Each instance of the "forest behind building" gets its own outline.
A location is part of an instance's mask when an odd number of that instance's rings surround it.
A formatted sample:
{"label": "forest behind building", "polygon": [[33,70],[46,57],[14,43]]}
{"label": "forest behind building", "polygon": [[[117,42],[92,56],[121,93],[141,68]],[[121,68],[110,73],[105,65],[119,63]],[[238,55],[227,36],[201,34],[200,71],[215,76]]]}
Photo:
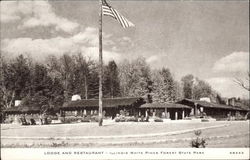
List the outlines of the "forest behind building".
{"label": "forest behind building", "polygon": [[[59,57],[54,56],[52,55],[47,57],[45,62],[40,63],[25,55],[20,55],[16,58],[8,59],[5,57],[1,57],[0,101],[1,108],[3,109],[13,106],[15,100],[22,100],[21,104],[28,106],[34,106],[41,107],[45,105],[56,107],[60,107],[65,102],[71,100],[71,96],[76,94],[80,95],[82,99],[89,99],[98,98],[99,89],[98,62],[97,62],[80,54],[65,54]],[[103,94],[104,98],[126,97],[143,97],[149,102],[175,102],[183,98],[195,99],[199,99],[202,97],[208,97],[213,101],[223,103],[223,98],[206,82],[190,74],[183,76],[180,81],[177,81],[169,68],[152,69],[143,57],[132,60],[125,60],[118,63],[113,60],[103,65]]]}

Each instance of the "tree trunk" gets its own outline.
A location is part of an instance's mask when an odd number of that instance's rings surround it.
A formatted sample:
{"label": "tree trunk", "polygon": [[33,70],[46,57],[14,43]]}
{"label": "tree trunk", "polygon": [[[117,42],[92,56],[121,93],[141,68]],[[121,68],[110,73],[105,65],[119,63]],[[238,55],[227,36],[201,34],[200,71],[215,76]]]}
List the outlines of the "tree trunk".
{"label": "tree trunk", "polygon": [[84,79],[85,93],[85,99],[88,99],[88,92],[87,79],[86,75],[85,74]]}

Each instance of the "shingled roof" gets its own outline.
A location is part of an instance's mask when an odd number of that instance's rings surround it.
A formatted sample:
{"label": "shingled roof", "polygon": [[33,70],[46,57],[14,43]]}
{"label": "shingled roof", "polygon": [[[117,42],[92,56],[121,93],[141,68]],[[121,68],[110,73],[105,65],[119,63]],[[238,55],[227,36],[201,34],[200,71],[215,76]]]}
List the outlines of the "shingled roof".
{"label": "shingled roof", "polygon": [[11,107],[4,110],[5,113],[10,113],[8,114],[15,113],[26,113],[30,112],[28,113],[32,113],[36,112],[36,113],[40,112],[40,108],[39,107],[31,106],[33,107],[29,106],[19,106],[17,107]]}
{"label": "shingled roof", "polygon": [[3,112],[8,113],[21,113],[21,111],[19,107],[8,107],[10,108],[5,108],[7,109],[3,110]]}
{"label": "shingled roof", "polygon": [[193,108],[186,105],[179,104],[173,103],[145,103],[147,104],[143,104],[140,108],[185,108],[190,109]]}
{"label": "shingled roof", "polygon": [[29,106],[23,106],[21,109],[21,111],[25,113],[28,112],[36,112],[37,113],[41,111],[41,108],[39,107],[31,106],[33,107]]}
{"label": "shingled roof", "polygon": [[[134,97],[136,98],[104,98],[103,101],[103,106],[104,108],[111,107],[125,106],[129,106],[139,103],[137,104],[141,104],[145,103],[143,99],[144,98],[138,97]],[[72,101],[64,103],[63,107],[61,108],[76,108],[93,107],[98,107],[99,105],[99,100],[97,99],[89,99],[85,100],[82,100]]]}
{"label": "shingled roof", "polygon": [[241,108],[227,105],[214,103],[213,102],[209,102],[197,100],[189,99],[184,99],[176,103],[181,104],[189,105],[187,104],[194,105],[195,103],[199,106],[205,107],[208,108],[213,108],[226,109],[233,110],[244,111],[248,111],[245,109]]}
{"label": "shingled roof", "polygon": [[235,102],[235,103],[234,107],[239,108],[241,109],[250,111],[250,106],[247,105],[242,103],[243,102]]}

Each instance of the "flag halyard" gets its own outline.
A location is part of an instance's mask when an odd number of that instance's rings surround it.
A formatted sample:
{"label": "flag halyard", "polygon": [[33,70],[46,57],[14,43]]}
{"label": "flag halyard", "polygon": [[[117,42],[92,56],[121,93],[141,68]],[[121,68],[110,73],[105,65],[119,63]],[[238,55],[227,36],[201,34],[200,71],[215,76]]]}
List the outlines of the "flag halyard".
{"label": "flag halyard", "polygon": [[134,27],[135,25],[127,19],[117,12],[118,11],[114,9],[105,1],[107,0],[102,0],[102,14],[106,16],[109,16],[115,19],[121,24],[123,28]]}

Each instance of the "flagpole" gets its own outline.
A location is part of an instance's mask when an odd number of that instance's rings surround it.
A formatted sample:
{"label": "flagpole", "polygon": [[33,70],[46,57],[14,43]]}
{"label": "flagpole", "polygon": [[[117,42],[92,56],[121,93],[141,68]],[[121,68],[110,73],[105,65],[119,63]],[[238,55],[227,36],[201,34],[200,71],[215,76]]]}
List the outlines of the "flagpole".
{"label": "flagpole", "polygon": [[102,126],[103,119],[102,110],[103,106],[102,105],[102,80],[103,66],[103,62],[102,58],[103,60],[102,53],[102,0],[99,0],[100,9],[99,16],[99,126]]}

